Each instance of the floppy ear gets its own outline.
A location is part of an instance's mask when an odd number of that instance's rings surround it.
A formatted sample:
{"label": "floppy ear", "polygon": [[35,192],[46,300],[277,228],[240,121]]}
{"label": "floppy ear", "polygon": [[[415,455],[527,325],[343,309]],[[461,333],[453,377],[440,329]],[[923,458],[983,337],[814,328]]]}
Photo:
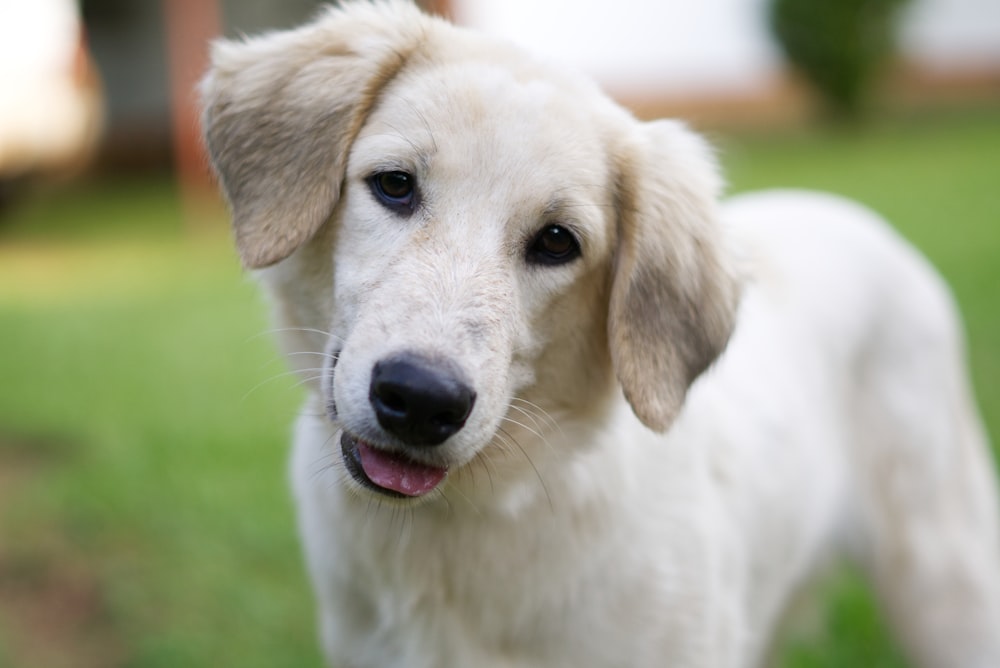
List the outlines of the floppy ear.
{"label": "floppy ear", "polygon": [[213,46],[211,67],[201,86],[203,110],[202,129],[212,164],[231,209],[237,247],[245,267],[258,268],[279,262],[311,238],[330,216],[339,197],[349,149],[382,89],[397,75],[417,46],[428,19],[409,3],[354,3],[343,9],[329,8],[314,22],[299,29],[273,33],[242,41],[220,41]]}
{"label": "floppy ear", "polygon": [[704,141],[677,122],[662,121],[643,125],[637,138],[620,158],[618,187],[619,241],[609,309],[609,340],[614,368],[629,403],[642,422],[654,430],[665,431],[679,412],[689,386],[723,350],[733,327],[739,291],[723,247],[715,206],[721,185],[711,151]]}

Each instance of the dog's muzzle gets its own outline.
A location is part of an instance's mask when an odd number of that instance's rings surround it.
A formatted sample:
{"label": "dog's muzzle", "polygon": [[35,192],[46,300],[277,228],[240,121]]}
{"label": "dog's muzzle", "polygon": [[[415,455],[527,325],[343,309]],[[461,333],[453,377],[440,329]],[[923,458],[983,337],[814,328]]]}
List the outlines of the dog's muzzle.
{"label": "dog's muzzle", "polygon": [[441,483],[447,474],[447,468],[426,464],[406,454],[405,449],[414,449],[414,453],[441,445],[464,426],[475,404],[476,394],[450,362],[407,352],[381,360],[374,365],[370,379],[369,401],[378,422],[385,432],[404,445],[403,451],[391,451],[344,432],[341,438],[342,452],[346,467],[356,481],[376,491],[395,497],[416,497],[429,493]]}

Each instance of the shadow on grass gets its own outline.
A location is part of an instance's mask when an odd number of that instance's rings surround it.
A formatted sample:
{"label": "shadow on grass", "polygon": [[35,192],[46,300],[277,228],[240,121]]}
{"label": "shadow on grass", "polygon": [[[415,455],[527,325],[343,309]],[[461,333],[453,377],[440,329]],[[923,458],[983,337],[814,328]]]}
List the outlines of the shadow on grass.
{"label": "shadow on grass", "polygon": [[0,526],[5,539],[0,548],[0,626],[4,629],[0,649],[0,665],[59,668],[111,668],[126,664],[126,646],[113,625],[105,590],[92,557],[71,543],[65,527],[59,525],[58,518],[39,515],[28,501],[28,490],[56,468],[68,465],[79,449],[79,445],[59,436],[0,433]]}

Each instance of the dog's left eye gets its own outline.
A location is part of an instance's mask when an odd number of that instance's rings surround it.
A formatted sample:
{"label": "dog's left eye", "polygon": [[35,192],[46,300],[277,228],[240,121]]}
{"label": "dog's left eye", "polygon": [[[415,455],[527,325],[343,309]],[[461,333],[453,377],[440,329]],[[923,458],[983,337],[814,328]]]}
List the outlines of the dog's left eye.
{"label": "dog's left eye", "polygon": [[580,245],[573,233],[563,226],[557,225],[550,225],[539,232],[529,245],[527,256],[528,261],[535,264],[554,265],[566,263],[580,256]]}
{"label": "dog's left eye", "polygon": [[412,213],[416,203],[416,193],[415,178],[409,173],[402,171],[390,171],[373,174],[368,180],[373,193],[378,200],[389,209],[402,213]]}

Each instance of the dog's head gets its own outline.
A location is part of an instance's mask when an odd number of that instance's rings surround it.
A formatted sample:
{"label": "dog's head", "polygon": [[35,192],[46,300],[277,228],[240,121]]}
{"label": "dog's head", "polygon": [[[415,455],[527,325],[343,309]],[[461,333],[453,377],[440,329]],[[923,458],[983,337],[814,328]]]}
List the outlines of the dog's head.
{"label": "dog's head", "polygon": [[589,82],[507,47],[434,19],[401,2],[354,2],[329,10],[304,28],[215,46],[213,67],[203,83],[203,129],[213,165],[231,207],[237,246],[245,266],[259,270],[274,297],[289,353],[315,353],[322,366],[293,357],[341,430],[344,465],[359,484],[393,496],[422,496],[440,486],[446,474],[487,453],[521,445],[525,434],[549,431],[551,421],[569,421],[601,412],[621,386],[638,419],[654,430],[666,430],[681,408],[688,386],[721,353],[732,328],[737,290],[721,248],[715,211],[719,182],[710,150],[683,126],[670,122],[640,123],[606,98]]}

